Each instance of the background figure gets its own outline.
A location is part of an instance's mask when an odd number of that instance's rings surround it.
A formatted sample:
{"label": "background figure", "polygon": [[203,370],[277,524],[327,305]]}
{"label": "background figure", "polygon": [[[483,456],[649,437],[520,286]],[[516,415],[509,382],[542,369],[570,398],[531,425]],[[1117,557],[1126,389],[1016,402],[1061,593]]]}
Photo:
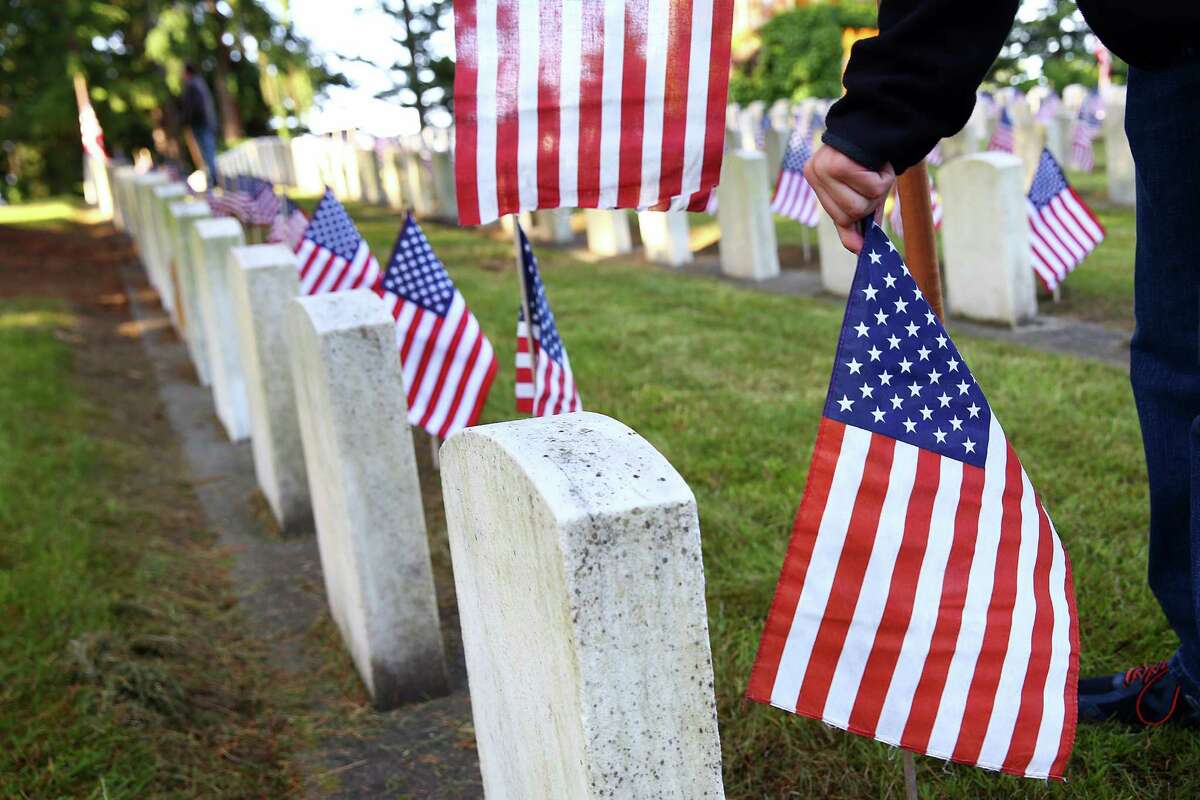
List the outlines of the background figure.
{"label": "background figure", "polygon": [[182,111],[183,121],[191,130],[208,174],[210,187],[215,185],[218,178],[216,166],[216,131],[218,122],[213,98],[207,85],[193,64],[186,64],[184,71],[184,83],[182,95]]}

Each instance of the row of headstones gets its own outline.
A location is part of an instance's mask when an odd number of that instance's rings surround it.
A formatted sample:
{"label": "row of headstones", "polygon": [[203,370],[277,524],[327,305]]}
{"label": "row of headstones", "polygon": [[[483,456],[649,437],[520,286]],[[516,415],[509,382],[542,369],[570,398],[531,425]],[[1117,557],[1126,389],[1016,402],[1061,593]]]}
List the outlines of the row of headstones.
{"label": "row of headstones", "polygon": [[[721,798],[723,791],[697,511],[693,493],[665,458],[635,432],[606,416],[580,413],[466,429],[441,447],[440,470],[484,792],[489,798],[600,797]],[[382,300],[366,289],[300,298],[295,254],[278,244],[249,245],[237,220],[210,217],[206,206],[158,171],[140,175],[128,166],[112,168],[117,224],[137,241],[151,282],[159,292],[203,382],[211,383],[218,417],[232,441],[250,439],[259,486],[284,530],[315,522],[329,606],[364,683],[380,709],[449,691],[418,477],[392,318]]]}

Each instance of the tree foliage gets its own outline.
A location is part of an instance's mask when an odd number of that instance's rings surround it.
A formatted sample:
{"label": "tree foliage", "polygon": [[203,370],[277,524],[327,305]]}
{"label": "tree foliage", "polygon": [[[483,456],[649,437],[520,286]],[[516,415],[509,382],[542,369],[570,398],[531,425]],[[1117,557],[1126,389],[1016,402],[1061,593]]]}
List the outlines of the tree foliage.
{"label": "tree foliage", "polygon": [[77,190],[81,175],[79,134],[72,79],[80,71],[88,81],[92,103],[104,129],[110,153],[130,153],[139,147],[153,147],[166,157],[181,156],[177,108],[184,63],[194,62],[212,87],[226,138],[299,129],[299,115],[323,86],[343,80],[328,71],[286,21],[277,18],[264,0],[0,0],[0,172],[5,196],[14,199]]}
{"label": "tree foliage", "polygon": [[[988,82],[1000,86],[1014,86],[1028,88],[1044,81],[1060,92],[1066,85],[1077,83],[1093,87],[1097,85],[1099,74],[1096,60],[1093,52],[1094,38],[1074,0],[1041,0],[1035,5],[1026,5],[1014,26],[999,56],[988,74]],[[1114,74],[1123,74],[1125,67],[1114,59]]]}

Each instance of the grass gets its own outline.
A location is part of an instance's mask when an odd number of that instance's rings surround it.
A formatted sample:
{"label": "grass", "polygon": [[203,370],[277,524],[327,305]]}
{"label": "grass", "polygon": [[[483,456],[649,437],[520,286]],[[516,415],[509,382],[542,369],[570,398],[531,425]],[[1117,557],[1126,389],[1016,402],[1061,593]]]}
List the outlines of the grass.
{"label": "grass", "polygon": [[[834,303],[769,295],[625,263],[584,264],[557,250],[540,249],[548,291],[588,408],[621,419],[655,444],[687,479],[699,502],[727,791],[731,798],[901,796],[900,766],[892,749],[741,700],[804,481],[842,310]],[[960,344],[1052,513],[1073,558],[1079,599],[1084,672],[1122,669],[1144,658],[1163,657],[1175,647],[1145,582],[1146,481],[1137,424],[1126,378],[1119,369],[965,337]],[[1080,735],[1067,786],[1051,786],[919,759],[925,796],[959,798],[1063,797],[1100,798],[1195,796],[1200,789],[1200,740],[1171,730],[1139,735],[1111,728],[1084,728]],[[485,410],[485,422],[514,418],[512,362],[517,287],[510,242],[471,231],[429,224],[425,229],[495,345],[501,368]],[[388,254],[400,220],[394,213],[354,206],[351,210],[377,254]]]}
{"label": "grass", "polygon": [[74,196],[64,196],[38,202],[7,205],[0,205],[0,225],[17,225],[28,228],[57,231],[69,229],[75,224],[99,220],[98,213],[86,205],[81,198]]}

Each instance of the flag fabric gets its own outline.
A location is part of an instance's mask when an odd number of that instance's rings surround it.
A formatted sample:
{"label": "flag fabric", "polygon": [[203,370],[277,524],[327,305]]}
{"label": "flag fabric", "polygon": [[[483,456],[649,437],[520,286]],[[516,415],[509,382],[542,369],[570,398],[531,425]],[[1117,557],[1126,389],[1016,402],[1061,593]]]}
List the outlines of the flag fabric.
{"label": "flag fabric", "polygon": [[811,129],[805,126],[795,128],[788,141],[782,161],[781,169],[770,208],[772,212],[791,218],[809,227],[816,227],[818,223],[819,205],[815,192],[804,176],[803,170],[811,154],[809,142],[812,134]]}
{"label": "flag fabric", "polygon": [[1094,169],[1095,161],[1093,142],[1102,132],[1100,115],[1104,107],[1099,93],[1093,92],[1082,103],[1071,130],[1071,166],[1079,171],[1090,172]]}
{"label": "flag fabric", "polygon": [[296,248],[301,292],[306,296],[347,289],[374,288],[380,276],[379,264],[342,205],[327,188]]}
{"label": "flag fabric", "polygon": [[1070,566],[1057,533],[977,382],[881,228],[871,223],[858,262],[804,495],[747,690],[752,699],[923,754],[1023,776],[1061,778],[1073,744],[1077,718],[1078,638]]}
{"label": "flag fabric", "polygon": [[281,211],[273,221],[267,239],[269,243],[282,243],[294,251],[298,247],[309,224],[309,220],[306,214],[293,202],[289,199],[284,199],[282,204]]}
{"label": "flag fabric", "polygon": [[497,365],[492,346],[410,212],[406,218],[377,290],[387,303],[396,322],[396,334],[407,398],[410,423],[442,438],[476,423],[496,373]]}
{"label": "flag fabric", "polygon": [[928,164],[932,166],[941,166],[944,162],[944,158],[941,147],[941,143],[940,141],[934,145],[934,146],[925,159]]}
{"label": "flag fabric", "polygon": [[[525,233],[517,222],[518,234],[522,260],[524,299],[518,310],[516,367],[516,406],[518,411],[530,413],[534,416],[546,416],[583,410],[568,356],[557,328],[538,269],[537,262]],[[532,319],[530,326],[525,319],[526,306]]]}
{"label": "flag fabric", "polygon": [[544,208],[645,208],[702,210],[720,174],[728,87],[733,0],[636,0],[597,2],[570,0],[455,0],[456,69],[455,92],[457,198],[461,224],[490,223],[505,214]]}
{"label": "flag fabric", "polygon": [[988,146],[988,150],[1012,153],[1015,147],[1013,125],[1007,108],[1002,108],[1000,112],[999,117]]}
{"label": "flag fabric", "polygon": [[1030,239],[1034,271],[1047,289],[1053,291],[1086,257],[1105,238],[1105,230],[1096,216],[1070,185],[1058,163],[1048,149],[1044,149],[1027,197],[1027,211],[1030,227]]}
{"label": "flag fabric", "polygon": [[79,121],[83,152],[97,159],[103,163],[107,163],[108,159],[105,147],[103,131],[94,109],[89,100],[85,99],[79,108]]}
{"label": "flag fabric", "polygon": [[249,200],[245,207],[245,216],[241,219],[245,224],[268,226],[272,224],[283,208],[282,200],[276,193],[271,181],[248,175],[244,191]]}
{"label": "flag fabric", "polygon": [[1062,101],[1056,93],[1051,91],[1042,98],[1035,116],[1035,120],[1043,124],[1048,124],[1052,122],[1059,109],[1062,105]]}
{"label": "flag fabric", "polygon": [[[899,191],[897,186],[893,192],[891,199],[891,209],[888,215],[889,225],[896,236],[902,238],[904,233]],[[935,232],[941,229],[943,217],[943,209],[940,197],[933,180],[932,174],[929,178],[930,204]]]}

